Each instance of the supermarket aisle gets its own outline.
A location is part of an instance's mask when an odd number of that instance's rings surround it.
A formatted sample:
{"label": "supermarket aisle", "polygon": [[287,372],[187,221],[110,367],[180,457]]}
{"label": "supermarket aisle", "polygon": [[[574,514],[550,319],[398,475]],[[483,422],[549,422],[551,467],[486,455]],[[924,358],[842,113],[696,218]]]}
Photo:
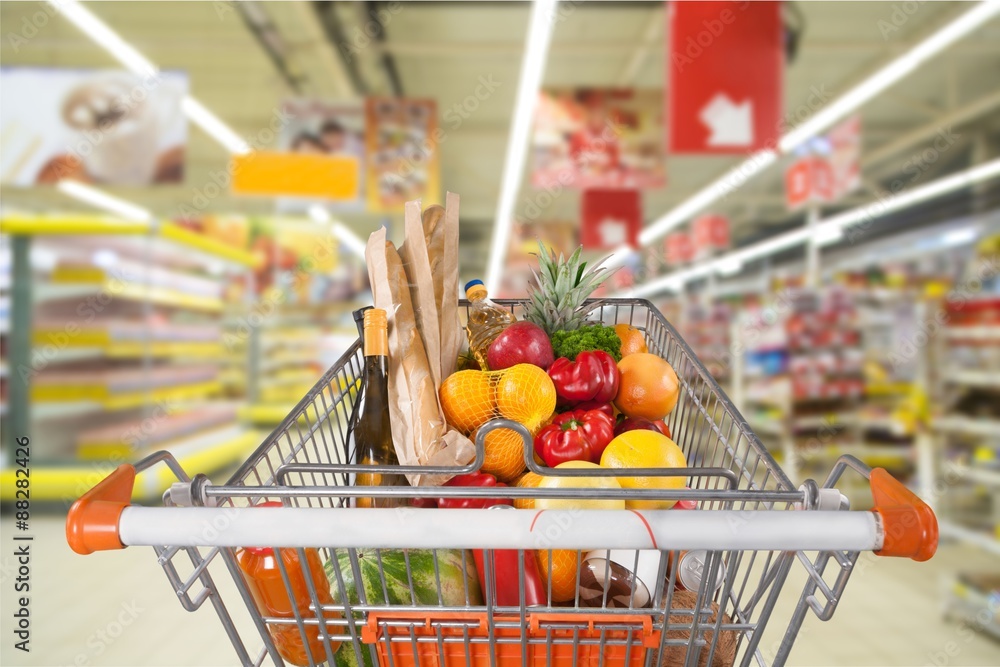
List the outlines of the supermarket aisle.
{"label": "supermarket aisle", "polygon": [[[33,559],[33,649],[29,659],[3,641],[0,663],[10,667],[24,665],[134,665],[139,655],[145,665],[235,665],[235,655],[215,615],[208,607],[192,614],[184,611],[175,599],[150,549],[138,548],[86,557],[75,556],[65,544],[61,517],[36,517]],[[955,624],[941,621],[940,592],[945,573],[958,569],[988,569],[991,563],[990,557],[966,547],[944,545],[935,559],[926,564],[870,558],[863,560],[850,582],[847,593],[835,617],[826,625],[808,616],[789,665],[825,667],[833,665],[906,666],[939,665],[983,666],[1000,664],[1000,644]],[[805,577],[792,574],[761,646],[776,647]],[[13,575],[9,534],[4,540],[3,580]],[[12,586],[3,586],[3,607],[10,610]],[[223,579],[224,599],[231,600],[236,591]],[[2,635],[10,637],[10,622],[4,614]],[[64,585],[68,578],[75,580],[72,592]]]}

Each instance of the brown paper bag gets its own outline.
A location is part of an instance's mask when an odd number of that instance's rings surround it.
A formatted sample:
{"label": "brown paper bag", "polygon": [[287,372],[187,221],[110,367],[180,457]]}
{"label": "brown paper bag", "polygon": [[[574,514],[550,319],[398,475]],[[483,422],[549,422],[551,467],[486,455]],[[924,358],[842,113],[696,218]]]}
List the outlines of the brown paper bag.
{"label": "brown paper bag", "polygon": [[418,200],[405,203],[404,213],[404,232],[407,240],[401,248],[401,254],[410,286],[410,294],[417,326],[423,342],[429,368],[436,388],[440,386],[443,380],[441,373],[441,358],[440,323],[435,288],[437,282],[432,271],[427,241]]}
{"label": "brown paper bag", "polygon": [[[366,249],[366,257],[375,307],[386,310],[388,317],[389,359],[389,406],[394,448],[401,465],[463,465],[474,459],[474,445],[459,432],[449,429],[442,415],[437,390],[424,344],[419,331],[411,297],[410,284],[400,256],[382,228],[370,236]],[[447,477],[422,475],[406,475],[412,486],[441,484]],[[419,241],[411,245],[424,245]]]}

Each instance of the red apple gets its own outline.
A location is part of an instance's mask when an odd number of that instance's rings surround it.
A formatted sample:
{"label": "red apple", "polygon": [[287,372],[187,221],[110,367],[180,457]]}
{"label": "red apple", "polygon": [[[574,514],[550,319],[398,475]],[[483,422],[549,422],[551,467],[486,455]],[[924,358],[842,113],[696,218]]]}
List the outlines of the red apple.
{"label": "red apple", "polygon": [[487,362],[491,370],[502,370],[521,363],[527,363],[546,369],[554,362],[554,355],[552,345],[545,331],[539,326],[527,321],[518,321],[508,326],[491,344],[487,353]]}
{"label": "red apple", "polygon": [[614,430],[615,436],[628,431],[635,430],[650,430],[659,432],[668,437],[672,437],[669,429],[663,420],[650,420],[639,417],[627,417],[617,423]]}

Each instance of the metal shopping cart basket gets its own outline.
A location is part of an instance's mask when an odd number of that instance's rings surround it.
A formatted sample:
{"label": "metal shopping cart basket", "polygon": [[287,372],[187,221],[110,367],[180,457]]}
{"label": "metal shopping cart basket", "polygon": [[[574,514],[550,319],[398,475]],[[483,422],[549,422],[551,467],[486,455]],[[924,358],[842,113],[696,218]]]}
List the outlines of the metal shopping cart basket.
{"label": "metal shopping cart basket", "polygon": [[[67,519],[68,541],[78,553],[151,545],[184,607],[192,612],[211,601],[243,665],[286,664],[276,637],[293,629],[306,649],[302,664],[419,666],[474,665],[673,665],[784,664],[806,614],[831,619],[860,552],[927,560],[937,546],[937,522],[930,508],[882,469],[873,470],[851,457],[841,457],[822,486],[810,480],[794,486],[677,332],[647,300],[603,300],[593,313],[606,324],[628,323],[643,330],[649,350],[670,362],[680,379],[680,399],[666,421],[689,466],[683,470],[636,469],[631,474],[683,476],[687,488],[652,489],[356,487],[350,422],[363,365],[360,340],[331,368],[224,486],[213,486],[203,474],[189,477],[165,451],[119,468],[75,503]],[[468,497],[682,500],[699,511],[418,509],[352,508],[352,498],[381,496]],[[285,615],[261,614],[238,563],[242,546],[270,545],[289,599],[306,594],[306,604]],[[591,552],[604,553],[603,594],[556,602],[553,563],[569,561],[574,591],[587,571],[601,578],[600,567],[581,567]],[[169,465],[178,478],[160,508],[130,505],[135,474],[160,462]],[[763,637],[780,592],[794,566],[808,575],[789,619]],[[869,479],[874,509],[854,512],[835,486],[847,470]],[[525,603],[525,581],[533,560],[548,567],[546,594],[541,602]],[[331,590],[357,592],[331,595],[305,571],[313,552],[326,563]],[[520,594],[500,605],[495,591],[502,577],[515,578]],[[544,475],[581,473],[540,468],[531,458],[530,434],[507,421],[525,437],[527,467]],[[419,469],[431,473],[472,472],[482,459],[482,431],[477,446],[479,459],[464,468]],[[480,550],[482,600],[475,590],[471,550]],[[624,564],[625,589],[614,592],[611,562]],[[503,573],[495,564],[514,553],[516,568]],[[456,590],[449,572],[458,567],[463,581]],[[500,301],[520,315],[524,302]],[[306,588],[293,592],[292,580],[307,582]],[[298,563],[303,572],[289,572],[289,562]]]}

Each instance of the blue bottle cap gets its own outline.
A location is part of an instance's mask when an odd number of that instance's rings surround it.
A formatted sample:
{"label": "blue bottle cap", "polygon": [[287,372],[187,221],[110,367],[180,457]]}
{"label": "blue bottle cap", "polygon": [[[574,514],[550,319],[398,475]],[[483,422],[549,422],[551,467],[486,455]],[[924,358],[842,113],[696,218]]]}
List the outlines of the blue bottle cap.
{"label": "blue bottle cap", "polygon": [[467,291],[472,287],[476,285],[484,285],[483,281],[478,279],[476,279],[468,282],[465,286],[465,291]]}

